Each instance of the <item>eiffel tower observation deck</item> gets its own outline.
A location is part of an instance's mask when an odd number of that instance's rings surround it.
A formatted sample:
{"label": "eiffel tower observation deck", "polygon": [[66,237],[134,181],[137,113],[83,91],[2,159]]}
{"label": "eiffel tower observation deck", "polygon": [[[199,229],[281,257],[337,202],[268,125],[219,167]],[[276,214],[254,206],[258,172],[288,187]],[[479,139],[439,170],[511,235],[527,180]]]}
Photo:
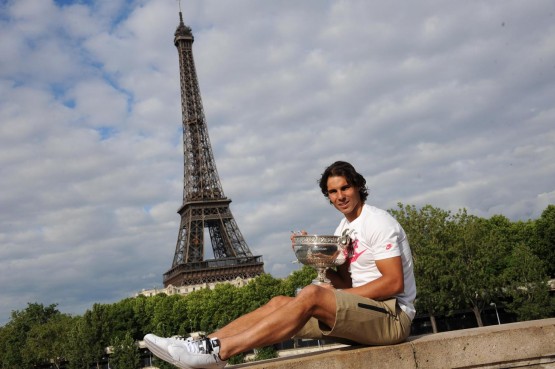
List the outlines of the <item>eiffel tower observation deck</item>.
{"label": "eiffel tower observation deck", "polygon": [[[183,204],[177,212],[182,216],[172,266],[163,276],[164,286],[182,286],[218,282],[231,281],[237,278],[248,279],[264,273],[262,256],[254,256],[247,245],[229,208],[231,200],[225,197],[215,163],[209,138],[193,56],[192,47],[194,39],[191,29],[183,23],[182,13],[179,11],[180,21],[175,33],[174,43],[177,48],[179,57],[184,155],[184,179]],[[205,259],[206,245],[204,236],[206,228],[209,232],[214,259]]]}

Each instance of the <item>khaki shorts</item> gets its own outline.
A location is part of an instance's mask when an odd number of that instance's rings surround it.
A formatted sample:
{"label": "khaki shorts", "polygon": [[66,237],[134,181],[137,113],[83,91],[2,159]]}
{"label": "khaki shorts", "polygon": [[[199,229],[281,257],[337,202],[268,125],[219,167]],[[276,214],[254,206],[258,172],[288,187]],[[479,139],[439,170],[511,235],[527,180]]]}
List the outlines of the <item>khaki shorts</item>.
{"label": "khaki shorts", "polygon": [[305,325],[293,338],[305,338],[335,340],[346,343],[356,343],[366,345],[384,345],[400,343],[410,335],[411,319],[401,309],[394,299],[382,301],[377,301],[349,293],[335,290],[336,302],[336,319],[333,327],[329,327],[315,318],[311,318]]}

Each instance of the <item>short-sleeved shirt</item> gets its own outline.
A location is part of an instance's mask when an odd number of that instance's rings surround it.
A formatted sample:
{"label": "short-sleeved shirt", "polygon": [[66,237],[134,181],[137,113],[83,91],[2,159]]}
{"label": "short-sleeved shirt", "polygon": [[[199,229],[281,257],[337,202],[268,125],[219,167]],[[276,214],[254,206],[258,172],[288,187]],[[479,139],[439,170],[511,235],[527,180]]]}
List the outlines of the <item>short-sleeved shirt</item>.
{"label": "short-sleeved shirt", "polygon": [[353,287],[358,287],[381,277],[375,261],[400,256],[402,261],[404,277],[404,292],[394,296],[402,309],[412,320],[415,315],[414,301],[416,294],[416,288],[411,251],[407,237],[401,225],[386,211],[364,203],[361,215],[351,222],[343,218],[336,230],[335,235],[351,234],[352,246],[349,269]]}

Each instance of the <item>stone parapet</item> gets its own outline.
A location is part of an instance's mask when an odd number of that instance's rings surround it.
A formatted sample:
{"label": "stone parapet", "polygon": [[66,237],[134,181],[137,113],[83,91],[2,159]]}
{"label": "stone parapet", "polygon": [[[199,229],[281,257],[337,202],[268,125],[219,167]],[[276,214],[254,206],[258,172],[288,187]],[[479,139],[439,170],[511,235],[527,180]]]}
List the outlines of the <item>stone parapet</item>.
{"label": "stone parapet", "polygon": [[410,338],[407,342],[398,345],[374,347],[349,346],[323,350],[317,352],[234,366],[234,368],[265,369],[281,368],[294,369],[368,369],[376,368],[417,369],[474,368],[486,369],[505,368],[555,369],[555,318],[547,319],[491,326],[446,332]]}

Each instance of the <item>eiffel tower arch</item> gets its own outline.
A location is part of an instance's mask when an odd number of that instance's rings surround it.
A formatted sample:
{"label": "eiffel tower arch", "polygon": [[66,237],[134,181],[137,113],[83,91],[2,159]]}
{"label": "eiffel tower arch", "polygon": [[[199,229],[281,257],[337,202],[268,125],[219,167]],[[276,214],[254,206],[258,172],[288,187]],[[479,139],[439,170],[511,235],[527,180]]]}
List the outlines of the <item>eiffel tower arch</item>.
{"label": "eiffel tower arch", "polygon": [[[237,278],[251,278],[264,273],[262,257],[253,255],[243,237],[229,207],[231,200],[225,197],[216,167],[209,138],[193,56],[192,47],[194,39],[191,29],[183,23],[182,13],[179,11],[180,21],[175,33],[174,43],[177,48],[179,57],[184,155],[184,179],[183,204],[178,211],[181,219],[172,267],[165,273],[163,279],[165,287],[192,285],[213,282],[231,281]],[[204,239],[205,229],[209,232],[214,259],[205,259],[206,244]]]}

